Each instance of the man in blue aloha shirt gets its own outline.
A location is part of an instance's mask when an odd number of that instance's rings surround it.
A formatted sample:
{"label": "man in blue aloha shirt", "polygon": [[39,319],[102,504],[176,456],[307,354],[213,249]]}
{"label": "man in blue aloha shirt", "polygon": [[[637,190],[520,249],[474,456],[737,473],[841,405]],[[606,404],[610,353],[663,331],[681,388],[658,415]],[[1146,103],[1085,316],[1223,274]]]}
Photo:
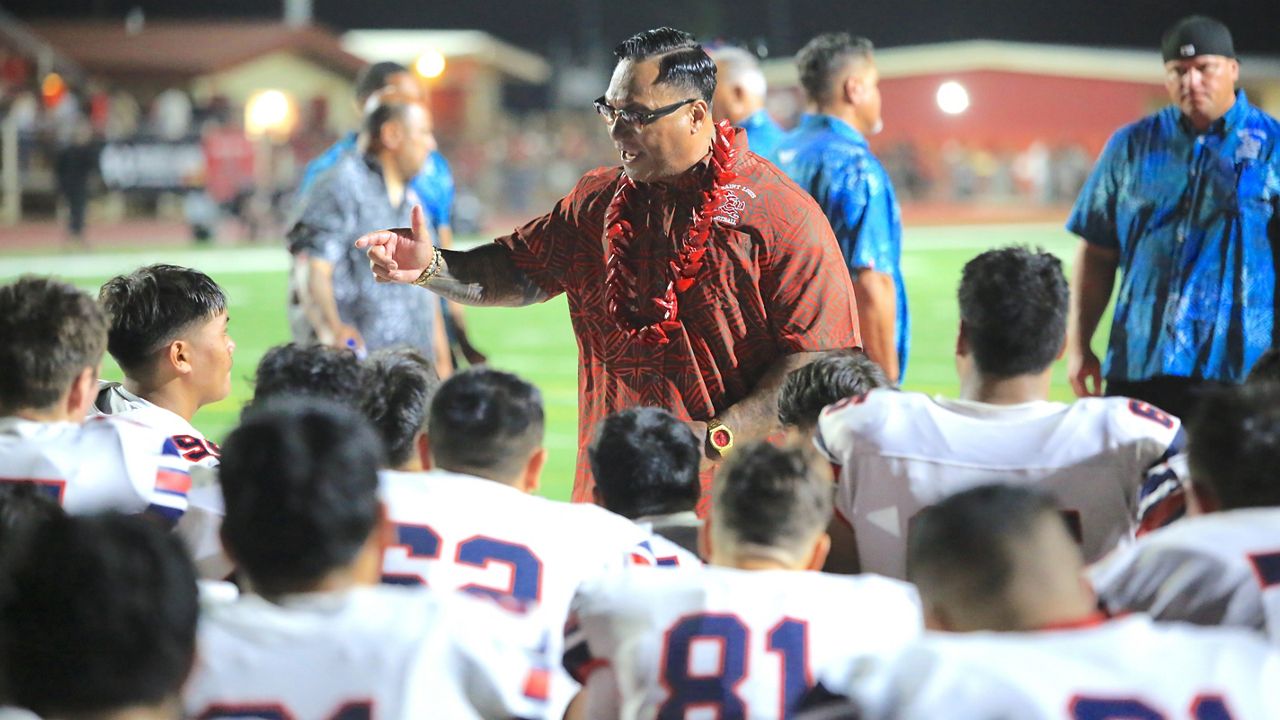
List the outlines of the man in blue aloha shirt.
{"label": "man in blue aloha shirt", "polygon": [[[1081,237],[1074,276],[1072,322],[1069,328],[1069,377],[1076,395],[1099,395],[1106,377],[1106,394],[1135,397],[1181,417],[1189,414],[1204,387],[1241,381],[1259,356],[1276,342],[1276,252],[1280,245],[1280,123],[1250,104],[1244,92],[1236,89],[1239,68],[1229,30],[1217,20],[1193,15],[1170,27],[1162,43],[1167,89],[1174,104],[1119,130],[1108,143],[1076,203],[1067,228]],[[1121,278],[1104,366],[1089,345],[1110,298],[1117,268]]]}
{"label": "man in blue aloha shirt", "polygon": [[796,56],[801,82],[816,113],[804,115],[778,148],[779,167],[815,198],[831,223],[853,280],[864,347],[869,357],[882,367],[891,382],[901,383],[906,371],[909,337],[909,318],[906,294],[900,267],[902,233],[900,211],[889,175],[867,146],[866,137],[882,129],[881,100],[871,41],[844,33],[830,33],[813,38]]}
{"label": "man in blue aloha shirt", "polygon": [[746,130],[749,149],[773,163],[777,163],[776,150],[785,133],[770,116],[764,106],[767,89],[766,80],[756,57],[747,50],[733,46],[723,46],[708,52],[717,65],[717,83],[712,105],[713,118],[718,122],[726,119],[733,125]]}

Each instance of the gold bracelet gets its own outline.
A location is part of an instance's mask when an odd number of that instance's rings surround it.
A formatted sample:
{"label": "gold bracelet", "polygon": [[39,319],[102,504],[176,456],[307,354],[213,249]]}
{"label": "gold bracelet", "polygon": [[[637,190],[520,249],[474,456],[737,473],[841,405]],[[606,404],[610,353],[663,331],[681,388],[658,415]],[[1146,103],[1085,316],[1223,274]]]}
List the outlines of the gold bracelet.
{"label": "gold bracelet", "polygon": [[439,274],[442,268],[442,258],[441,253],[438,248],[433,248],[433,257],[430,263],[413,283],[414,285],[425,288],[428,282],[437,275]]}

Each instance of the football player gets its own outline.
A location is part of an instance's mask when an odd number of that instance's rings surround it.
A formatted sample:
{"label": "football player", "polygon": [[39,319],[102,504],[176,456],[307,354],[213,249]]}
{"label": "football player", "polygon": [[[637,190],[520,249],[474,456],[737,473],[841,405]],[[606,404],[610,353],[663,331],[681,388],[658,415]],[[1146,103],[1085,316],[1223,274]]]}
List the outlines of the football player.
{"label": "football player", "polygon": [[1194,493],[1204,514],[1186,518],[1148,534],[1116,552],[1091,569],[1092,580],[1105,606],[1112,611],[1143,611],[1159,619],[1187,621],[1205,625],[1231,625],[1269,631],[1280,644],[1280,475],[1280,389],[1273,384],[1247,384],[1204,397],[1199,413],[1190,421],[1188,451]]}
{"label": "football player", "polygon": [[108,317],[107,349],[125,374],[123,383],[100,381],[95,411],[124,417],[169,435],[189,462],[216,466],[219,448],[190,423],[199,408],[226,398],[230,391],[232,359],[236,345],[229,335],[226,294],[211,278],[195,269],[160,264],[141,267],[130,274],[114,277],[101,287],[98,298]]}
{"label": "football player", "polygon": [[1085,398],[1070,404],[1048,401],[1054,361],[1064,353],[1069,289],[1058,258],[1046,252],[1014,247],[985,252],[966,264],[959,289],[960,325],[955,351],[961,394],[957,400],[880,388],[824,409],[816,442],[841,469],[836,502],[839,518],[833,525],[833,570],[859,569],[899,578],[904,576],[905,537],[913,517],[926,507],[960,490],[991,482],[1033,484],[1048,490],[1060,501],[1087,558],[1094,561],[1133,534],[1140,490],[1146,470],[1176,453],[1182,445],[1181,421],[1146,403],[1121,397]]}
{"label": "football player", "polygon": [[[569,605],[579,584],[613,566],[631,563],[698,564],[697,559],[632,522],[596,506],[553,501],[533,494],[538,488],[547,451],[543,444],[544,413],[540,391],[514,375],[479,367],[456,374],[439,386],[430,404],[425,433],[418,442],[424,472],[382,472],[382,495],[395,537],[383,560],[384,582],[401,584],[425,584],[436,589],[455,589],[535,605],[534,621],[549,633],[549,652],[559,657]],[[558,717],[577,687],[565,673],[555,673],[548,715]],[[389,438],[388,447],[404,447],[403,439]]]}
{"label": "football player", "polygon": [[146,512],[172,524],[187,510],[190,485],[189,465],[173,441],[151,428],[129,420],[104,417],[84,419],[97,394],[98,371],[107,339],[107,320],[97,303],[87,294],[61,281],[29,276],[0,288],[0,482],[33,481],[73,515],[112,510],[128,513]]}
{"label": "football player", "polygon": [[586,584],[575,599],[567,632],[565,665],[585,686],[569,717],[588,718],[683,718],[701,710],[709,718],[787,718],[819,672],[827,667],[898,650],[921,633],[921,613],[915,590],[905,583],[873,576],[852,577],[811,572],[822,568],[829,542],[825,530],[832,514],[831,475],[811,450],[760,443],[740,448],[718,472],[701,544],[711,566],[696,572],[665,572],[652,568],[630,568]]}
{"label": "football player", "polygon": [[1055,720],[1192,718],[1196,720],[1280,717],[1280,654],[1256,636],[1243,630],[1157,623],[1143,614],[1110,620],[1097,611],[1093,594],[1082,578],[1082,556],[1052,497],[1034,488],[990,484],[958,493],[923,511],[912,527],[908,553],[908,578],[918,586],[929,630],[924,639],[882,666],[852,665],[822,678],[824,688],[841,690],[859,702],[862,720],[986,719]]}
{"label": "football player", "polygon": [[195,572],[179,541],[146,519],[107,514],[99,517],[49,517],[33,528],[29,548],[10,558],[5,593],[0,596],[0,668],[4,668],[8,702],[37,712],[40,717],[73,719],[114,718],[125,720],[181,718],[179,694],[194,662],[198,605]]}
{"label": "football player", "polygon": [[313,398],[270,402],[251,411],[225,442],[220,474],[228,511],[221,531],[229,555],[235,559],[251,592],[234,602],[209,605],[200,627],[200,661],[184,693],[186,717],[213,720],[217,718],[315,718],[319,720],[542,717],[548,682],[546,657],[528,649],[542,638],[520,639],[524,630],[515,616],[491,602],[451,593],[378,585],[384,549],[392,533],[378,497],[378,469],[383,459],[382,444],[365,419],[351,409]]}
{"label": "football player", "polygon": [[781,425],[807,441],[813,437],[823,408],[844,399],[865,394],[873,389],[891,386],[881,368],[864,353],[856,350],[828,354],[788,374],[779,390],[778,399],[778,415]]}
{"label": "football player", "polygon": [[615,413],[605,418],[588,453],[595,482],[593,493],[596,504],[646,527],[693,554],[698,554],[698,534],[702,524],[695,511],[701,497],[699,470],[703,454],[701,443],[688,426],[663,408],[641,407]]}

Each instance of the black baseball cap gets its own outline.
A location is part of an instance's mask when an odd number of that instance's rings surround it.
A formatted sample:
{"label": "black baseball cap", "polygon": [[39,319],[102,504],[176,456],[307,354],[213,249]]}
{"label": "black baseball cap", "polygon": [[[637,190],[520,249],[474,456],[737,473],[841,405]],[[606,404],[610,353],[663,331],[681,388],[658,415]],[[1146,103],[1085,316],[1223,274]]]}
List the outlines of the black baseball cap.
{"label": "black baseball cap", "polygon": [[1235,57],[1232,37],[1228,28],[1218,20],[1200,15],[1192,15],[1180,20],[1165,32],[1162,42],[1163,61],[1188,59],[1200,55],[1217,55],[1231,58]]}

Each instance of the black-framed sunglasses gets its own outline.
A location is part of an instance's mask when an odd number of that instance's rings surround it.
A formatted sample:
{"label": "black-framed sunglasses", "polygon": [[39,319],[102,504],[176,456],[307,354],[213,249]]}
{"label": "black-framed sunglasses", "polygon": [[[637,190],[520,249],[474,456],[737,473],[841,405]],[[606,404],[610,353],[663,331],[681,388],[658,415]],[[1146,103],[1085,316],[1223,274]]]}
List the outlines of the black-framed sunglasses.
{"label": "black-framed sunglasses", "polygon": [[604,95],[594,101],[594,107],[596,111],[605,121],[611,125],[620,120],[635,127],[647,125],[676,111],[686,105],[696,102],[698,98],[691,98],[652,110],[628,110],[615,108],[607,103]]}

